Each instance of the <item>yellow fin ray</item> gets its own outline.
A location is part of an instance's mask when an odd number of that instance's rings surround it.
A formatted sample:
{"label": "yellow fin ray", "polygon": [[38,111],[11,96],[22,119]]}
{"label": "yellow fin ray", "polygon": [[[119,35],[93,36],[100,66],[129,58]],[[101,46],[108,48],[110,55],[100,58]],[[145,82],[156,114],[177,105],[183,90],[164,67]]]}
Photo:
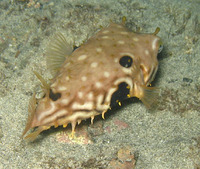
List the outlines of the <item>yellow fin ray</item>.
{"label": "yellow fin ray", "polygon": [[76,121],[72,121],[74,122],[71,122],[72,129],[71,136],[72,140],[74,138],[75,134]]}

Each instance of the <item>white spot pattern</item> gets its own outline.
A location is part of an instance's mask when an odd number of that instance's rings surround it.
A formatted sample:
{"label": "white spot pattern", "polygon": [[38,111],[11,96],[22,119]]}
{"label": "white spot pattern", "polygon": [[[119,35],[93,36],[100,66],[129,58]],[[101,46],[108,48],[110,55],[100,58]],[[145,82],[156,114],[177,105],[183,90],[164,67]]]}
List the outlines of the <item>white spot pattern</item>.
{"label": "white spot pattern", "polygon": [[107,36],[102,36],[102,39],[109,39],[109,37]]}
{"label": "white spot pattern", "polygon": [[48,109],[45,110],[47,111],[42,111],[44,112],[38,115],[38,119],[36,120],[40,121],[47,116],[51,114],[52,114],[52,111],[53,113],[56,109],[55,105],[53,101],[50,101],[50,105]]}
{"label": "white spot pattern", "polygon": [[89,100],[91,100],[95,97],[94,96],[93,92],[89,92],[87,96]]}
{"label": "white spot pattern", "polygon": [[104,73],[104,77],[108,78],[110,75],[110,73],[106,71]]}
{"label": "white spot pattern", "polygon": [[97,88],[101,88],[102,86],[102,84],[100,82],[96,82],[95,85]]}
{"label": "white spot pattern", "polygon": [[68,81],[70,80],[69,76],[66,76],[65,80],[66,78],[66,81]]}
{"label": "white spot pattern", "polygon": [[93,102],[87,102],[83,104],[82,104],[75,102],[72,104],[72,109],[83,109],[84,111],[84,109],[88,110],[92,110],[94,106],[93,107]]}
{"label": "white spot pattern", "polygon": [[105,34],[109,33],[109,30],[106,30],[101,33]]}
{"label": "white spot pattern", "polygon": [[96,62],[92,62],[90,66],[93,68],[96,68],[98,65],[98,63]]}
{"label": "white spot pattern", "polygon": [[69,103],[69,99],[62,99],[60,100],[63,105],[67,105]]}
{"label": "white spot pattern", "polygon": [[97,53],[98,52],[102,52],[102,48],[96,48]]}
{"label": "white spot pattern", "polygon": [[145,53],[147,55],[149,55],[149,52],[146,48]]}
{"label": "white spot pattern", "polygon": [[82,55],[78,57],[78,60],[84,60],[89,56],[85,55]]}
{"label": "white spot pattern", "polygon": [[133,41],[138,42],[140,40],[136,37],[133,37]]}
{"label": "white spot pattern", "polygon": [[60,91],[64,91],[67,90],[67,87],[63,86],[58,86],[58,90]]}
{"label": "white spot pattern", "polygon": [[78,96],[79,98],[83,98],[83,92],[78,92]]}
{"label": "white spot pattern", "polygon": [[87,77],[86,76],[82,76],[81,79],[82,81],[86,81],[87,79]]}
{"label": "white spot pattern", "polygon": [[118,44],[125,44],[125,42],[121,40],[117,41]]}
{"label": "white spot pattern", "polygon": [[127,35],[129,33],[127,32],[119,32],[123,35]]}

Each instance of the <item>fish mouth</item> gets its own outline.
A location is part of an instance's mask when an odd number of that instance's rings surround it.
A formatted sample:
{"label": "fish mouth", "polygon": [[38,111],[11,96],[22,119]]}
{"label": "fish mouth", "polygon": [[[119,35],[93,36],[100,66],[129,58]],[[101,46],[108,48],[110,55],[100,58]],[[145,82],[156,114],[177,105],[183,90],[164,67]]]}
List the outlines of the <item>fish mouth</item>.
{"label": "fish mouth", "polygon": [[146,69],[144,65],[140,65],[140,68],[142,72],[145,85],[148,86],[154,79],[158,69],[158,68],[157,64],[156,66],[152,66],[149,72],[149,69]]}
{"label": "fish mouth", "polygon": [[153,81],[157,72],[158,68],[158,66],[154,66],[156,67],[153,67],[150,74],[149,73],[149,77],[146,83],[148,85]]}

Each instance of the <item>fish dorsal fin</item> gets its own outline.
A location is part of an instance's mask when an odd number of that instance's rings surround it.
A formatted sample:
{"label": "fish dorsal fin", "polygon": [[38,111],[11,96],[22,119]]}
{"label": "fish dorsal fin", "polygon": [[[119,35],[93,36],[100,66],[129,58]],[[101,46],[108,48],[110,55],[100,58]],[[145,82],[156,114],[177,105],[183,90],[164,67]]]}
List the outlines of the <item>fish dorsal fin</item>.
{"label": "fish dorsal fin", "polygon": [[47,66],[51,73],[55,74],[59,70],[61,66],[64,62],[67,56],[68,56],[72,53],[73,49],[73,45],[70,45],[67,41],[65,37],[60,33],[56,33],[58,34],[55,34],[48,46],[46,50],[47,62]]}
{"label": "fish dorsal fin", "polygon": [[40,81],[42,84],[41,88],[42,88],[45,94],[48,95],[48,94],[50,90],[50,85],[48,84],[47,83],[39,73],[35,71],[33,71],[36,76]]}

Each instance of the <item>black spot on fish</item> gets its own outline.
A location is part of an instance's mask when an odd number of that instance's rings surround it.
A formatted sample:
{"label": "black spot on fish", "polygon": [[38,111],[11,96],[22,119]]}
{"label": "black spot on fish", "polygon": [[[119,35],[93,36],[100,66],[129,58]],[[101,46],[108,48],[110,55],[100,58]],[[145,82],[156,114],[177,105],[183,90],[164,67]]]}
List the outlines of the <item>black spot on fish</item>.
{"label": "black spot on fish", "polygon": [[126,68],[132,67],[131,66],[133,62],[132,58],[129,56],[124,56],[122,57],[121,57],[119,62],[121,66],[125,67]]}
{"label": "black spot on fish", "polygon": [[79,48],[78,46],[74,46],[73,48],[73,52],[74,51]]}
{"label": "black spot on fish", "polygon": [[111,98],[111,99],[110,107],[112,108],[113,106],[120,105],[120,102],[128,98],[128,93],[129,95],[130,91],[128,84],[124,82],[120,83],[118,86],[118,90],[114,92]]}
{"label": "black spot on fish", "polygon": [[49,98],[54,101],[59,100],[57,99],[61,98],[61,93],[53,93],[53,92],[50,88]]}
{"label": "black spot on fish", "polygon": [[44,94],[42,98],[45,98],[46,96],[46,94]]}

